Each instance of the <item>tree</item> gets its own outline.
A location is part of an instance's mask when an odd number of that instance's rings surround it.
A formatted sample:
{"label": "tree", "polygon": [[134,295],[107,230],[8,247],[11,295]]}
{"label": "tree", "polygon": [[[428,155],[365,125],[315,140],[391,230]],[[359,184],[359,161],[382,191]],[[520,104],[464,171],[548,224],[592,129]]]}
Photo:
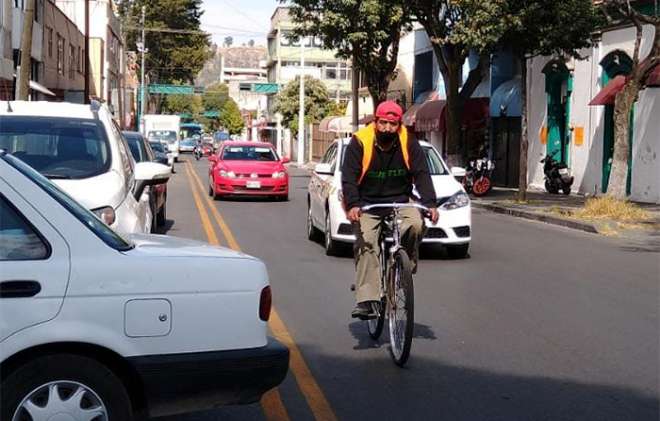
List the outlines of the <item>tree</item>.
{"label": "tree", "polygon": [[[328,92],[326,86],[321,81],[310,76],[305,76],[305,119],[306,123],[318,122],[327,115],[328,106],[330,102]],[[274,109],[275,113],[281,113],[283,117],[282,121],[284,125],[288,127],[296,134],[298,130],[298,123],[300,80],[298,75],[294,80],[291,81],[277,94]]]}
{"label": "tree", "polygon": [[140,25],[141,7],[146,5],[146,46],[148,50],[146,57],[146,71],[151,82],[170,83],[178,80],[190,84],[211,55],[209,35],[200,31],[200,19],[203,13],[201,6],[202,0],[164,0],[156,2],[145,0],[124,0],[118,3],[119,12],[124,28],[128,31],[126,37],[126,45],[132,48],[138,39],[141,29]]}
{"label": "tree", "polygon": [[254,47],[255,43],[256,42],[252,39],[251,38],[248,42],[248,46],[250,47]]}
{"label": "tree", "polygon": [[[650,73],[660,62],[660,16],[646,16],[634,9],[630,0],[603,0],[601,8],[609,24],[631,24],[635,27],[636,33],[632,62],[632,70],[626,81],[622,90],[616,94],[614,108],[614,152],[607,193],[615,198],[622,200],[626,198],[626,184],[628,169],[630,117],[633,105],[637,101],[639,92],[645,85]],[[651,51],[646,59],[640,62],[640,48],[644,24],[654,25],[654,34]]]}
{"label": "tree", "polygon": [[489,25],[489,20],[491,25],[500,25],[505,22],[507,28],[501,39],[501,44],[509,47],[520,60],[522,89],[520,165],[519,178],[519,200],[526,201],[528,152],[527,97],[527,60],[539,55],[546,56],[555,55],[562,59],[569,56],[580,59],[579,50],[591,46],[591,36],[599,21],[591,0],[540,0],[535,1],[523,0],[507,0],[499,10],[500,15],[481,16],[484,19],[476,19],[475,25]]}
{"label": "tree", "polygon": [[[497,45],[506,28],[507,22],[492,18],[493,15],[502,18],[507,15],[502,11],[503,0],[401,0],[410,4],[413,14],[426,31],[431,43],[442,76],[446,94],[447,143],[451,149],[459,144],[462,112],[465,101],[470,98],[489,68],[489,51]],[[476,67],[470,71],[465,82],[461,87],[463,65],[472,50],[480,56]],[[482,25],[483,20],[488,20],[488,25]]]}
{"label": "tree", "polygon": [[411,17],[407,1],[387,0],[292,0],[291,14],[297,25],[295,34],[301,36],[316,36],[320,37],[326,49],[336,49],[338,57],[352,60],[353,71],[361,70],[367,78],[367,86],[375,107],[386,99],[390,81],[394,78],[398,55],[400,38],[403,31],[411,29]]}
{"label": "tree", "polygon": [[347,103],[345,102],[330,101],[327,108],[326,113],[327,116],[344,116],[346,112],[347,108]]}
{"label": "tree", "polygon": [[191,95],[166,95],[162,109],[162,112],[175,114],[188,113],[193,115],[198,114],[202,111],[201,104],[196,103],[195,96]]}
{"label": "tree", "polygon": [[233,43],[233,37],[229,36],[228,36],[224,38],[224,45],[227,47],[231,47]]}
{"label": "tree", "polygon": [[235,101],[229,98],[225,103],[220,113],[220,122],[224,127],[230,134],[240,134],[244,127],[244,122],[239,108]]}
{"label": "tree", "polygon": [[228,89],[227,84],[223,83],[217,83],[206,87],[205,92],[202,97],[203,104],[205,111],[221,111],[223,107],[229,98]]}

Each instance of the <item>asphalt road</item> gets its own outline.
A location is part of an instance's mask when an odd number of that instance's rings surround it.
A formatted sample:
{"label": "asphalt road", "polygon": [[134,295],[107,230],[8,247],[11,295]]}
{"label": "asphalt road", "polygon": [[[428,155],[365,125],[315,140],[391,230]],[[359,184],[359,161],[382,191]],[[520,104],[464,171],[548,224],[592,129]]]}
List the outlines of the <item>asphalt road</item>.
{"label": "asphalt road", "polygon": [[[659,254],[655,250],[604,237],[477,210],[473,212],[473,242],[468,260],[449,260],[438,250],[427,251],[415,279],[415,336],[408,366],[402,370],[391,363],[386,331],[380,343],[369,340],[364,324],[349,318],[354,302],[349,286],[353,281],[353,262],[350,256],[335,258],[326,257],[320,244],[309,243],[305,234],[307,176],[302,170],[292,170],[291,201],[225,200],[213,202],[241,249],[266,261],[270,273],[276,311],[303,356],[303,366],[292,370],[278,390],[282,405],[278,419],[305,420],[320,419],[457,420],[660,420],[659,364]],[[191,189],[195,184],[182,163],[169,185],[167,234],[208,241]],[[271,406],[264,403],[166,418],[157,421],[248,420],[276,419]],[[207,188],[207,162],[188,159],[203,185]],[[204,201],[205,209],[222,246],[230,244]]]}

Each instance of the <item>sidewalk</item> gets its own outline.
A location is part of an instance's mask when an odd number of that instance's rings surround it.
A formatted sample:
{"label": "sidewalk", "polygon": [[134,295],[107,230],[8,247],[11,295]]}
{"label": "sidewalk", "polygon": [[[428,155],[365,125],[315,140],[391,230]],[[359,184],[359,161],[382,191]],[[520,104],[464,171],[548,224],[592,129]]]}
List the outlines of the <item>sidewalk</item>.
{"label": "sidewalk", "polygon": [[563,226],[574,229],[611,236],[639,239],[650,236],[656,238],[660,236],[660,204],[635,203],[650,214],[651,220],[634,220],[623,223],[618,221],[607,219],[601,219],[581,218],[574,215],[575,211],[583,208],[587,198],[580,195],[572,195],[566,196],[562,194],[554,195],[539,190],[529,190],[527,194],[527,203],[521,203],[517,201],[517,189],[494,188],[489,194],[481,198],[472,197],[472,203],[475,208],[480,208],[499,213]]}

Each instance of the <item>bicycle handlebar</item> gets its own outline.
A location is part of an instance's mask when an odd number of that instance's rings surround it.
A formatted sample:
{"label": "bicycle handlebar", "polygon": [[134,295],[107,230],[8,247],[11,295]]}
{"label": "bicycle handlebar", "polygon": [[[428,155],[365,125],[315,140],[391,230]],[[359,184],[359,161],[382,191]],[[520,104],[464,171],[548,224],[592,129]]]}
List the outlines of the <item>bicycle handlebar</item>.
{"label": "bicycle handlebar", "polygon": [[430,213],[430,209],[427,207],[417,203],[391,203],[389,204],[374,204],[362,206],[360,209],[363,211],[367,211],[372,209],[381,208],[386,208],[391,209],[398,208],[396,209],[403,208],[415,208],[423,210]]}

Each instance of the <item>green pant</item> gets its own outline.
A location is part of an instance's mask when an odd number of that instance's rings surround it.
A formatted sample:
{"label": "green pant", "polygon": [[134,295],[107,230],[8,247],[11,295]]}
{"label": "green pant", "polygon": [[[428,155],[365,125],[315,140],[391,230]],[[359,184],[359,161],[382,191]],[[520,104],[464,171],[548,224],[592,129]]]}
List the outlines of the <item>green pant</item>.
{"label": "green pant", "polygon": [[[381,252],[378,240],[382,226],[382,218],[368,213],[363,213],[355,229],[356,239],[354,246],[354,253],[356,264],[356,302],[380,300],[381,296],[380,276],[381,272],[379,257]],[[402,245],[406,250],[412,262],[417,261],[419,243],[422,237],[423,223],[419,210],[415,208],[402,208],[399,213],[401,220],[400,227],[402,235]]]}

